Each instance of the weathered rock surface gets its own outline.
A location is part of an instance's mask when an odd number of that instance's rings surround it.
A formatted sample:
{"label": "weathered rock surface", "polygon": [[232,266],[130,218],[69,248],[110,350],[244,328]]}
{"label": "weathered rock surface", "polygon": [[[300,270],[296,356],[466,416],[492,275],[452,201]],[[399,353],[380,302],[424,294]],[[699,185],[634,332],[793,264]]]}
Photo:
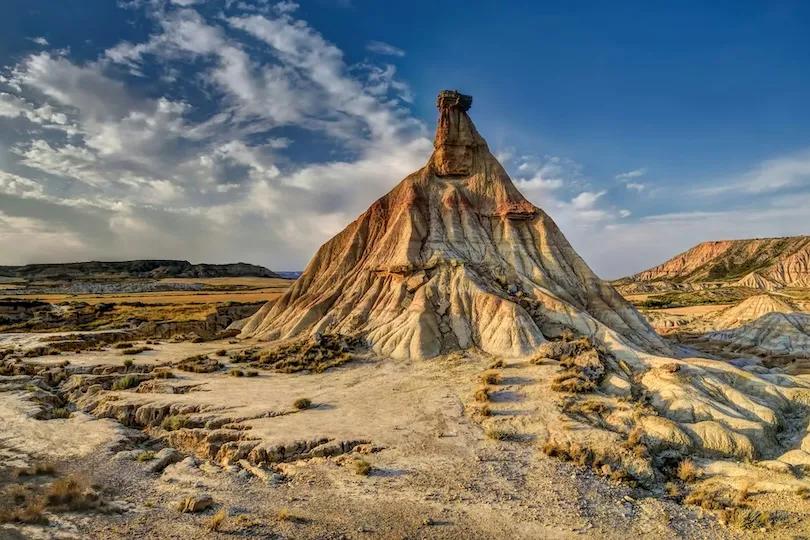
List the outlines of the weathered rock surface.
{"label": "weathered rock surface", "polygon": [[744,285],[767,290],[780,286],[792,286],[801,287],[810,285],[810,236],[723,241],[712,241],[702,243],[653,268],[626,278],[627,281],[644,282],[663,280],[670,280],[687,283],[739,280],[743,281]]}
{"label": "weathered rock surface", "polygon": [[736,305],[705,318],[705,322],[717,330],[731,329],[736,328],[770,313],[791,313],[797,311],[797,307],[787,299],[765,294],[748,298]]}
{"label": "weathered rock surface", "polygon": [[799,356],[810,356],[810,315],[802,313],[782,313],[774,312],[765,315],[749,323],[734,329],[712,332],[705,335],[703,339],[727,343],[734,346],[740,350],[770,354],[779,354]]}
{"label": "weathered rock surface", "polygon": [[430,358],[446,352],[473,347],[507,357],[525,356],[566,327],[578,333],[617,341],[642,350],[671,353],[671,349],[610,285],[600,280],[576,253],[549,216],[522,197],[467,115],[472,98],[453,92],[443,92],[439,97],[439,120],[433,154],[426,166],[405,179],[317,252],[304,273],[283,297],[261,309],[243,328],[241,336],[272,340],[310,336],[316,333],[362,335],[376,353],[395,358]]}

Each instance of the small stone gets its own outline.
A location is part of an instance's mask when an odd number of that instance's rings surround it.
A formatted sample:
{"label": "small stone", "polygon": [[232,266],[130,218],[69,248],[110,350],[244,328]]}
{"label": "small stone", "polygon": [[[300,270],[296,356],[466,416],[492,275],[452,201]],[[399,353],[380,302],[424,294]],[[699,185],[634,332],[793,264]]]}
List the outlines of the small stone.
{"label": "small stone", "polygon": [[195,513],[204,511],[213,505],[213,501],[212,496],[205,494],[196,497],[192,496],[186,498],[181,505],[182,509],[182,513]]}
{"label": "small stone", "polygon": [[435,525],[435,521],[434,520],[430,518],[426,518],[423,522],[423,525],[427,526],[431,526]]}
{"label": "small stone", "polygon": [[121,461],[134,460],[143,452],[140,450],[131,450],[129,451],[122,451],[117,453],[110,458],[110,461]]}
{"label": "small stone", "polygon": [[163,448],[155,457],[150,466],[150,470],[153,472],[162,472],[166,467],[183,459],[183,455],[173,448]]}

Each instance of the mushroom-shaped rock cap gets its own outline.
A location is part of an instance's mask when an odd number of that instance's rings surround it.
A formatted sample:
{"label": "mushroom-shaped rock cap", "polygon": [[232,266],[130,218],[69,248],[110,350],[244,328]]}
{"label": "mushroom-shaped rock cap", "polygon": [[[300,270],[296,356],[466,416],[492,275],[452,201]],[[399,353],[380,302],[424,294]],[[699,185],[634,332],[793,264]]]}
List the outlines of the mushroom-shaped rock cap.
{"label": "mushroom-shaped rock cap", "polygon": [[453,90],[444,90],[439,93],[437,100],[437,107],[440,109],[454,107],[466,112],[471,108],[473,96],[461,94],[460,92]]}

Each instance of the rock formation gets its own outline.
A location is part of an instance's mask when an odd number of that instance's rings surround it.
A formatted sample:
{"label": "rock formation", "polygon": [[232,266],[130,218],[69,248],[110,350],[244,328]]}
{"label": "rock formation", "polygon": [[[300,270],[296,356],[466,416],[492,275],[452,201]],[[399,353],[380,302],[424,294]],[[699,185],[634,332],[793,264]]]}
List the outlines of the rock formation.
{"label": "rock formation", "polygon": [[[792,237],[704,242],[653,268],[626,278],[627,281],[641,282],[663,280],[672,280],[678,282],[693,283],[711,281],[754,280],[754,284],[760,279],[783,286],[806,286],[810,281],[810,236],[798,236]],[[753,278],[748,276],[755,271]]]}
{"label": "rock formation", "polygon": [[320,248],[301,277],[279,301],[265,306],[245,326],[241,336],[274,340],[308,336],[317,333],[362,334],[376,353],[396,358],[428,358],[455,350],[476,347],[490,353],[511,357],[529,354],[549,338],[559,336],[566,328],[606,341],[616,341],[635,349],[667,354],[671,349],[610,285],[600,280],[572,248],[550,217],[523,197],[491,152],[468,115],[472,97],[446,90],[438,98],[439,118],[433,153],[425,167],[413,173],[375,203],[352,224]]}
{"label": "rock formation", "polygon": [[768,291],[774,291],[783,288],[783,285],[769,279],[765,278],[756,272],[751,272],[735,284],[738,286],[752,288]]}
{"label": "rock formation", "polygon": [[736,349],[753,353],[788,355],[810,357],[810,315],[802,313],[786,313],[772,312],[737,328],[709,333],[704,338],[708,340],[721,342],[733,345]]}
{"label": "rock formation", "polygon": [[716,314],[710,315],[712,328],[719,330],[735,328],[759,318],[768,313],[790,313],[796,311],[796,307],[786,299],[779,298],[768,294],[764,294],[749,298]]}

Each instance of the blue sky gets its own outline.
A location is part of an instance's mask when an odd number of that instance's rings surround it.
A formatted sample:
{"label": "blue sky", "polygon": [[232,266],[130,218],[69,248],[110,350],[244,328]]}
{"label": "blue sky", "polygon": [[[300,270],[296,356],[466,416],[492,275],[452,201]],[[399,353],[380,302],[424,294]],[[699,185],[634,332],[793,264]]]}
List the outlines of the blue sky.
{"label": "blue sky", "polygon": [[810,4],[803,2],[671,2],[542,2],[385,2],[354,0],[271,1],[267,0],[82,0],[12,0],[0,24],[0,264],[94,259],[177,258],[209,262],[247,261],[279,269],[301,269],[318,247],[430,156],[437,91],[449,87],[474,95],[473,119],[520,189],[554,218],[577,250],[600,275],[609,279],[647,268],[703,240],[810,233]]}

